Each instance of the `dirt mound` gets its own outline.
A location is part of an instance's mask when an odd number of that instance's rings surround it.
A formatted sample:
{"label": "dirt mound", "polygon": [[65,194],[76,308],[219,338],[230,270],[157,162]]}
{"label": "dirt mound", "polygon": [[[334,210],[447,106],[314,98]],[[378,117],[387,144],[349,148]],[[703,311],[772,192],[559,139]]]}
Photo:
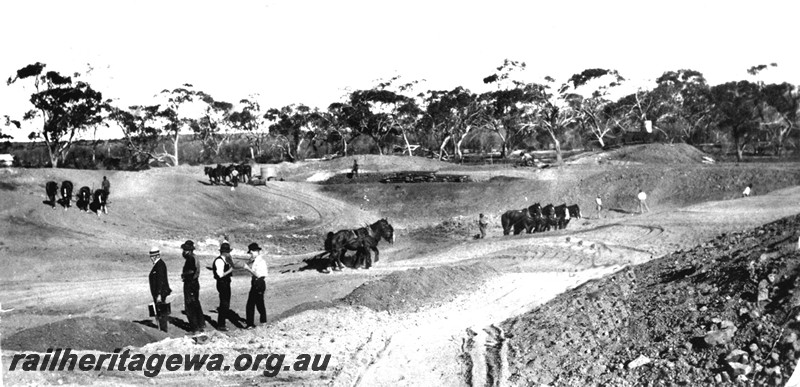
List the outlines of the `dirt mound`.
{"label": "dirt mound", "polygon": [[796,318],[800,301],[800,253],[796,249],[800,227],[800,216],[793,216],[759,227],[751,231],[724,235],[687,251],[680,251],[587,284],[561,295],[552,301],[521,316],[505,321],[502,325],[509,340],[508,359],[512,383],[520,385],[650,385],[655,379],[666,385],[709,385],[732,380],[749,381],[756,385],[781,385],[792,371],[800,354],[800,325]]}
{"label": "dirt mound", "polygon": [[572,164],[601,163],[620,164],[636,163],[647,164],[668,164],[703,163],[703,157],[709,156],[693,146],[685,144],[665,144],[655,143],[653,144],[645,144],[630,146],[626,146],[616,149],[604,152],[596,152],[580,154],[568,159],[566,162]]}
{"label": "dirt mound", "polygon": [[496,270],[484,264],[475,264],[467,266],[445,266],[425,269],[421,268],[398,272],[394,272],[380,279],[363,284],[342,299],[343,304],[365,306],[374,310],[395,312],[406,311],[414,311],[422,307],[448,302],[456,295],[461,293],[475,290],[487,279],[498,274]]}
{"label": "dirt mound", "polygon": [[77,317],[63,320],[35,327],[18,332],[5,339],[2,344],[3,348],[9,350],[45,352],[49,348],[69,348],[77,350],[97,350],[110,352],[115,349],[130,346],[139,347],[168,337],[165,333],[133,322],[96,317]]}

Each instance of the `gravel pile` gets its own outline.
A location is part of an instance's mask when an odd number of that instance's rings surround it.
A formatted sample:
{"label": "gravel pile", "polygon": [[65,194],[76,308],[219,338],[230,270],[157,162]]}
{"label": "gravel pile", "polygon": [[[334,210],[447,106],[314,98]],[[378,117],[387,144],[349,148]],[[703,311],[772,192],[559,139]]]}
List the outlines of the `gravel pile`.
{"label": "gravel pile", "polygon": [[577,386],[604,385],[624,386],[655,385],[686,385],[693,386],[744,383],[748,385],[783,385],[793,371],[800,353],[800,254],[798,247],[800,216],[792,216],[748,231],[724,235],[686,251],[681,251],[585,284],[528,313],[506,321],[502,325],[508,338],[510,379],[515,385],[534,385],[539,384]]}

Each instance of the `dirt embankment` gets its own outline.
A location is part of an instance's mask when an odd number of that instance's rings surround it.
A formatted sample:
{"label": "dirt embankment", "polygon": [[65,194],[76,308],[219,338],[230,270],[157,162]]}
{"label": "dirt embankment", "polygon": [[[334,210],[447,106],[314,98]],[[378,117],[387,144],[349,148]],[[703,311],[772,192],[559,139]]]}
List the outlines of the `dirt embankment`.
{"label": "dirt embankment", "polygon": [[800,324],[797,320],[800,303],[800,253],[797,249],[800,226],[800,216],[793,216],[744,232],[724,235],[687,251],[680,251],[587,284],[558,296],[555,300],[502,324],[508,340],[509,380],[518,385],[544,384],[574,386],[605,385],[650,385],[656,381],[669,385],[711,385],[733,380],[761,385],[781,385],[792,372],[800,355]]}

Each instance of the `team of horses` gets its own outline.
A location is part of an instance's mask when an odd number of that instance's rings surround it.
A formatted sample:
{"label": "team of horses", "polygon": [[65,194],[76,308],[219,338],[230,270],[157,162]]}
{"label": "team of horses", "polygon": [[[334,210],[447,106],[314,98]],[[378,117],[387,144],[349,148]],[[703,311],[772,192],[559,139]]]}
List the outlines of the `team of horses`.
{"label": "team of horses", "polygon": [[213,185],[230,184],[235,185],[239,182],[248,183],[252,178],[252,169],[251,165],[242,163],[244,164],[230,164],[226,166],[218,164],[214,167],[208,166],[204,168],[204,174],[209,177],[209,182]]}
{"label": "team of horses", "polygon": [[[79,210],[86,212],[92,211],[99,216],[101,212],[107,214],[107,206],[108,192],[103,189],[98,189],[93,192],[88,186],[81,187],[76,196],[76,205]],[[74,186],[71,181],[66,180],[61,183],[60,190],[58,183],[54,181],[48,181],[45,186],[46,193],[48,200],[44,202],[48,204],[55,210],[57,204],[61,205],[65,210],[71,207]],[[56,194],[60,194],[60,198],[56,199]]]}
{"label": "team of horses", "polygon": [[579,206],[577,204],[569,205],[564,204],[557,206],[550,204],[542,207],[538,202],[528,207],[518,210],[510,210],[505,212],[501,217],[501,224],[503,228],[503,235],[508,235],[513,231],[514,236],[520,234],[523,230],[527,233],[549,231],[552,229],[565,229],[572,218],[581,218],[582,216]]}
{"label": "team of horses", "polygon": [[363,267],[368,270],[373,264],[379,260],[379,251],[377,247],[381,239],[394,244],[395,237],[393,228],[386,218],[382,218],[374,223],[357,229],[346,229],[328,233],[324,242],[325,254],[329,254],[330,264],[334,271],[340,271],[344,266],[342,259],[348,250],[356,252],[354,264],[354,268]]}

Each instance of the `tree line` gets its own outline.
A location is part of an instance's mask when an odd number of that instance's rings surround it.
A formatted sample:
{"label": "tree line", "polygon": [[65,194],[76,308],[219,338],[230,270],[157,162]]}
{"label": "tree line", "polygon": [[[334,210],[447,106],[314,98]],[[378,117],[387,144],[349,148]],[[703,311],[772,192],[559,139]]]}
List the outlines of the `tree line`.
{"label": "tree line", "polygon": [[[477,94],[464,87],[417,92],[420,81],[404,82],[398,77],[378,82],[373,88],[350,91],[341,101],[332,103],[324,110],[301,104],[262,108],[254,94],[235,103],[219,100],[189,84],[157,93],[152,104],[121,107],[106,99],[77,73],[67,76],[55,71],[46,71],[46,65],[38,62],[21,68],[7,82],[8,88],[23,81],[35,86],[30,98],[32,108],[20,118],[5,115],[5,126],[0,126],[0,138],[9,137],[7,131],[21,128],[21,120],[42,122],[27,138],[44,144],[52,168],[63,164],[78,138],[87,137],[102,127],[118,128],[128,156],[144,164],[156,161],[169,165],[181,164],[181,134],[190,131],[202,146],[201,152],[208,161],[219,157],[225,143],[244,140],[255,157],[279,149],[281,160],[296,161],[311,153],[318,154],[322,145],[328,153],[353,154],[353,143],[369,144],[366,151],[383,155],[399,151],[412,155],[424,150],[428,156],[460,160],[467,150],[499,150],[501,158],[518,149],[553,149],[560,164],[562,147],[607,147],[631,133],[650,133],[661,141],[697,144],[730,142],[740,161],[747,146],[767,144],[777,156],[788,148],[796,150],[798,135],[796,128],[800,95],[796,86],[789,83],[771,84],[744,80],[709,86],[701,72],[685,69],[665,72],[655,80],[655,86],[613,100],[609,95],[627,80],[614,69],[586,69],[560,84],[548,76],[539,84],[518,80],[527,64],[507,59],[482,81],[494,89]],[[754,66],[746,71],[755,77],[773,64]]]}

